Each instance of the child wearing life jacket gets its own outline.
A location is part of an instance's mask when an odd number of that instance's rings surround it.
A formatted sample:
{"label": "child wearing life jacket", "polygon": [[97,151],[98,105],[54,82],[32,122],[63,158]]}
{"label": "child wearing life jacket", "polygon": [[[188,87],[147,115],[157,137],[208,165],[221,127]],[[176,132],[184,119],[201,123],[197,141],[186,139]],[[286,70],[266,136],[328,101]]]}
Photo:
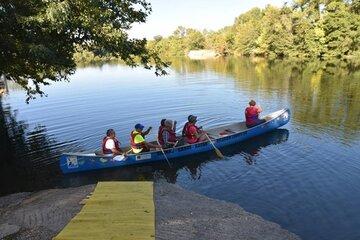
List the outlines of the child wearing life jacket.
{"label": "child wearing life jacket", "polygon": [[158,136],[157,138],[160,144],[163,145],[161,141],[161,137],[163,130],[165,127],[165,123],[166,119],[162,119],[160,123],[160,125],[158,129]]}
{"label": "child wearing life jacket", "polygon": [[162,145],[163,148],[167,148],[174,147],[177,143],[176,130],[176,126],[177,122],[175,121],[173,122],[172,120],[166,119],[163,126],[160,126],[159,130],[158,139],[159,144]]}
{"label": "child wearing life jacket", "polygon": [[130,134],[130,143],[132,150],[133,153],[137,154],[141,152],[147,152],[151,150],[152,149],[161,148],[161,146],[160,145],[147,142],[146,143],[145,136],[150,132],[152,128],[150,127],[145,131],[143,131],[144,127],[142,124],[138,123],[139,124],[136,124],[134,128],[135,128]]}

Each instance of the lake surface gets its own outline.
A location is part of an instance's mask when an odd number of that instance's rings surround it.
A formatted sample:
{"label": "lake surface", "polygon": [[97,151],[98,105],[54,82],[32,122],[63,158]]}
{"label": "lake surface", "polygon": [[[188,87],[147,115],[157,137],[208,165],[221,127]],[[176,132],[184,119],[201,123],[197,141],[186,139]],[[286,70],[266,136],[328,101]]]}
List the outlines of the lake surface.
{"label": "lake surface", "polygon": [[[156,78],[152,72],[139,68],[134,69],[119,65],[90,66],[78,69],[69,82],[54,83],[44,89],[49,97],[35,99],[26,105],[24,92],[15,85],[9,83],[10,93],[2,97],[0,108],[1,148],[0,175],[0,195],[23,191],[30,191],[55,187],[77,186],[104,180],[152,180],[161,178],[207,196],[232,202],[238,204],[246,210],[275,222],[305,239],[360,239],[360,72],[351,73],[335,69],[335,76],[311,66],[293,66],[283,62],[270,64],[260,60],[238,59],[218,59],[206,61],[175,60],[169,76]],[[114,128],[122,144],[128,144],[130,131],[137,122],[154,128],[148,139],[155,138],[157,126],[162,118],[178,120],[180,130],[189,114],[198,115],[199,124],[206,128],[244,120],[244,108],[250,99],[254,99],[262,106],[265,114],[288,106],[292,112],[292,120],[281,129],[222,150],[227,159],[219,160],[214,153],[201,154],[178,162],[173,162],[174,168],[169,168],[166,163],[62,176],[58,166],[58,155],[64,151],[90,151],[98,148],[107,128]]]}

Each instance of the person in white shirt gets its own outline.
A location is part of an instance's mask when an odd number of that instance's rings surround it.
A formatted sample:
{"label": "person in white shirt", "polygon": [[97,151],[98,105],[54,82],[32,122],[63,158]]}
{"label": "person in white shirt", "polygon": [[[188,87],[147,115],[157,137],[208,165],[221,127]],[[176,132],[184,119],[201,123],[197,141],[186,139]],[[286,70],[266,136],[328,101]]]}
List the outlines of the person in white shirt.
{"label": "person in white shirt", "polygon": [[112,129],[108,129],[106,133],[106,137],[103,138],[102,145],[102,150],[103,154],[111,154],[118,155],[123,154],[123,152],[120,147],[120,143],[116,137],[116,134],[114,130]]}

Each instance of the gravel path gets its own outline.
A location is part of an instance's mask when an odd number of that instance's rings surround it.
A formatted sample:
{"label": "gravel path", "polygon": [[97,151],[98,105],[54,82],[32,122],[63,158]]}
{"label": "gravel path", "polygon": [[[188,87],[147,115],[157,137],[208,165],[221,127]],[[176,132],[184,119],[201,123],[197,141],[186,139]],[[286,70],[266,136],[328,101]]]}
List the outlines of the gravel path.
{"label": "gravel path", "polygon": [[[156,233],[156,240],[187,240],[194,239],[198,240],[205,239],[210,240],[227,239],[275,240],[287,239],[291,240],[300,238],[274,223],[267,221],[256,215],[246,212],[237,205],[209,198],[183,189],[176,185],[161,181],[155,183]],[[50,239],[58,233],[80,210],[82,206],[79,202],[95,189],[95,185],[87,185],[75,188],[45,190],[33,193],[22,193],[14,194],[0,198],[0,239],[26,240],[31,239],[37,240]]]}

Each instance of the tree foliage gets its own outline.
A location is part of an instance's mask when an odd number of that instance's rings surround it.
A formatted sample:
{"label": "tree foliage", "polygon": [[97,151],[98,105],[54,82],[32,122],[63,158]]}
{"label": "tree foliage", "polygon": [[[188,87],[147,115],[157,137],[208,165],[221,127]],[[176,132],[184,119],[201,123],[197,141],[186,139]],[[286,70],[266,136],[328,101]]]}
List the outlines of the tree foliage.
{"label": "tree foliage", "polygon": [[144,0],[90,0],[1,0],[0,5],[0,75],[4,75],[14,80],[26,89],[30,99],[36,94],[44,94],[40,87],[54,81],[66,80],[69,74],[74,73],[75,65],[73,57],[78,48],[88,51],[100,56],[109,55],[120,58],[127,64],[131,66],[141,65],[149,69],[154,65],[156,74],[165,74],[164,68],[168,65],[163,62],[155,52],[146,48],[147,41],[143,39],[130,39],[125,31],[130,29],[132,24],[145,22],[147,17],[151,12],[151,5]]}
{"label": "tree foliage", "polygon": [[323,27],[325,35],[325,41],[326,51],[324,54],[324,59],[328,60],[337,59],[346,59],[347,57],[355,55],[355,53],[360,51],[359,47],[360,45],[360,14],[352,14],[349,10],[349,6],[342,2],[334,2],[336,1],[330,3],[327,7],[327,13],[324,17],[323,22]]}
{"label": "tree foliage", "polygon": [[204,34],[197,30],[183,27],[184,26],[179,26],[173,33],[170,37],[164,38],[160,36],[156,36],[153,41],[149,41],[148,48],[156,51],[160,53],[160,55],[167,57],[178,57],[183,56],[189,51],[193,49],[203,49],[205,45],[205,38]]}
{"label": "tree foliage", "polygon": [[[223,55],[234,55],[259,56],[271,59],[280,58],[288,58],[303,61],[318,60],[332,64],[347,63],[360,56],[360,25],[359,0],[295,0],[291,4],[280,7],[268,6],[263,9],[254,8],[236,18],[233,25],[214,32],[203,31],[205,45],[192,45],[193,41],[189,41],[190,37],[187,33],[187,29],[181,27],[170,37],[149,45],[160,49],[165,48],[167,55],[177,56],[185,54],[189,50],[205,48],[214,50]],[[202,39],[198,35],[196,39]]]}

